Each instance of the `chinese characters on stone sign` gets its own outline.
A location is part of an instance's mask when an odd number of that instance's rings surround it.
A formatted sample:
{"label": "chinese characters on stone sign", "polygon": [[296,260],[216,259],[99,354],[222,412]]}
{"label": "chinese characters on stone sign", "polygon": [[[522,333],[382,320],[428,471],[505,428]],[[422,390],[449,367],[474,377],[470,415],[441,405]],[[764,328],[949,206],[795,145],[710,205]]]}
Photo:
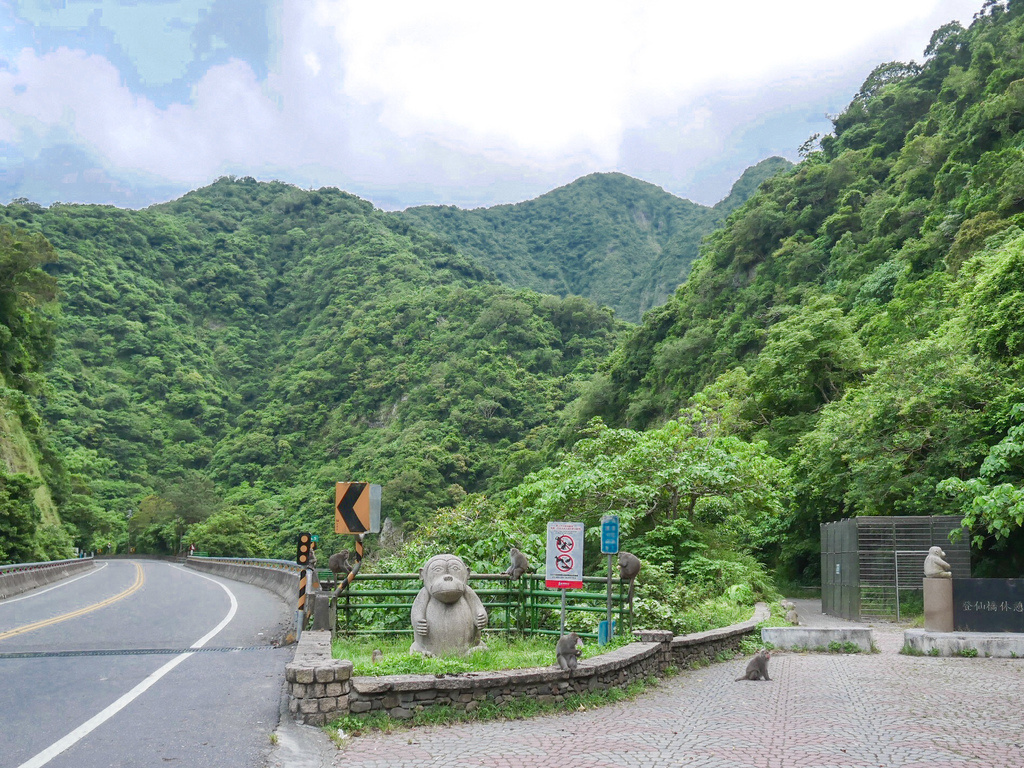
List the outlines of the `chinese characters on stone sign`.
{"label": "chinese characters on stone sign", "polygon": [[961,606],[963,611],[968,612],[1007,612],[1024,613],[1024,602],[1020,601],[1012,603],[1007,601],[995,602],[997,601],[964,601]]}

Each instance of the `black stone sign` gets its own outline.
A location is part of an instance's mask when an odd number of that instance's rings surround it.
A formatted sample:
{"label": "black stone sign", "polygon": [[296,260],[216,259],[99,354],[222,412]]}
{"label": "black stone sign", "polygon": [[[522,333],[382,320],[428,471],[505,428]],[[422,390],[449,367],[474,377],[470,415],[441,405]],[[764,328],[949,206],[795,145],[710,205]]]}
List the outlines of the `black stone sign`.
{"label": "black stone sign", "polygon": [[1007,632],[1024,633],[1024,579],[953,579],[953,613],[955,631],[993,632]]}

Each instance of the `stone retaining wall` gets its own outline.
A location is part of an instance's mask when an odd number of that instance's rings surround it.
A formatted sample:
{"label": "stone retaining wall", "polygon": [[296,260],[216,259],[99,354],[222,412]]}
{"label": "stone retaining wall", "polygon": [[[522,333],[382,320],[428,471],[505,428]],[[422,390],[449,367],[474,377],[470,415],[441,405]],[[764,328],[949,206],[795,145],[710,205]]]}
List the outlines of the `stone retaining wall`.
{"label": "stone retaining wall", "polygon": [[0,571],[0,599],[5,599],[23,592],[61,580],[95,567],[95,561],[91,558],[78,558],[67,560],[28,564],[17,566]]}
{"label": "stone retaining wall", "polygon": [[451,675],[407,675],[376,677],[351,677],[352,662],[331,659],[330,632],[304,631],[299,641],[294,662],[286,667],[291,711],[299,722],[321,725],[343,715],[383,711],[395,719],[408,719],[424,708],[442,706],[471,713],[484,702],[500,705],[518,698],[532,698],[543,703],[561,702],[567,695],[625,687],[635,681],[663,675],[668,667],[682,668],[713,661],[721,652],[738,650],[741,639],[755,632],[756,625],[768,617],[768,608],[759,603],[751,620],[729,627],[674,638],[670,631],[635,631],[638,642],[581,662],[571,675],[556,666]]}

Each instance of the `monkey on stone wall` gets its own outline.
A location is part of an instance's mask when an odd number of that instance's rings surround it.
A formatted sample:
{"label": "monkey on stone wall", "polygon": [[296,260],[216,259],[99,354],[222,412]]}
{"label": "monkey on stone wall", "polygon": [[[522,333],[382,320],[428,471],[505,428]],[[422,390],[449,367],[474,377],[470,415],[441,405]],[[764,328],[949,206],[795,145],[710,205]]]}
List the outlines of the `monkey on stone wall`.
{"label": "monkey on stone wall", "polygon": [[768,674],[767,665],[770,658],[770,652],[762,647],[748,663],[744,674],[735,681],[749,680],[754,681],[762,680],[770,681],[771,679]]}
{"label": "monkey on stone wall", "polygon": [[558,665],[562,670],[571,672],[577,668],[579,657],[582,651],[582,640],[576,632],[570,632],[560,637],[556,645],[556,658]]}

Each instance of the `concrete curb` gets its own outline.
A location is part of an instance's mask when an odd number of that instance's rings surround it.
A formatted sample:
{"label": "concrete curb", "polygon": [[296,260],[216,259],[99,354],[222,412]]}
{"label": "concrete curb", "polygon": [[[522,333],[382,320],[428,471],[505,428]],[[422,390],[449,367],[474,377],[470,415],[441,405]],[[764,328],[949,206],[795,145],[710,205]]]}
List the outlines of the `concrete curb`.
{"label": "concrete curb", "polygon": [[965,655],[983,657],[1024,659],[1024,635],[1015,633],[947,632],[932,632],[922,629],[904,630],[904,647],[923,654],[947,657]]}
{"label": "concrete curb", "polygon": [[813,650],[819,648],[827,648],[830,643],[837,642],[841,644],[851,643],[857,646],[861,651],[871,653],[873,646],[873,636],[871,628],[824,628],[802,627],[766,627],[761,630],[762,641],[770,643],[776,648],[788,650],[797,649]]}
{"label": "concrete curb", "polygon": [[91,558],[79,558],[70,560],[54,561],[50,563],[33,563],[0,572],[0,600],[49,584],[62,580],[95,567],[95,561]]}

